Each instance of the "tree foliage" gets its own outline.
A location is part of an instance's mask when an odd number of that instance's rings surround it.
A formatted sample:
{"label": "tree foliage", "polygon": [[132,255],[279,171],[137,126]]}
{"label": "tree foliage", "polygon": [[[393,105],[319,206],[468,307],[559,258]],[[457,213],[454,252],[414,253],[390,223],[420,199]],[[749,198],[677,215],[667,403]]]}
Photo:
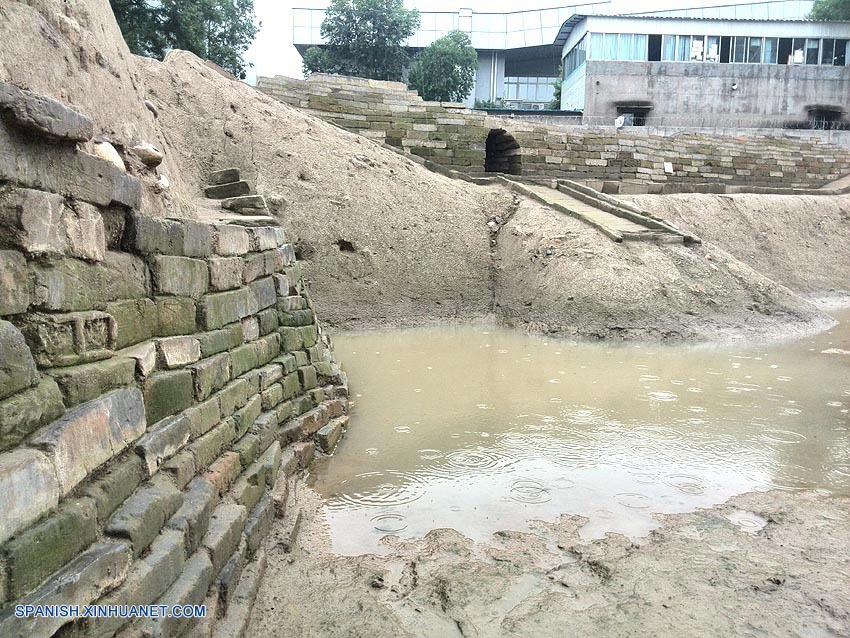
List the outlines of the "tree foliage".
{"label": "tree foliage", "polygon": [[478,56],[467,33],[455,30],[436,40],[421,52],[410,68],[408,85],[428,101],[459,102],[465,100],[474,87],[476,71],[478,67]]}
{"label": "tree foliage", "polygon": [[833,21],[850,21],[850,0],[816,0],[809,16],[812,20]]}
{"label": "tree foliage", "polygon": [[547,108],[550,110],[561,110],[561,102],[563,78],[563,66],[559,66],[558,71],[558,75],[552,83],[554,90],[553,99],[548,103]]}
{"label": "tree foliage", "polygon": [[419,25],[419,11],[404,9],[403,0],[332,0],[326,12],[321,28],[321,35],[326,41],[326,46],[309,48],[302,57],[305,76],[315,72],[332,73],[382,80],[401,81],[409,59],[404,44],[415,32]]}
{"label": "tree foliage", "polygon": [[110,0],[113,11],[130,50],[135,54],[162,59],[170,49],[185,49],[201,57],[212,61],[240,78],[245,78],[246,64],[242,58],[259,30],[255,20],[253,0]]}

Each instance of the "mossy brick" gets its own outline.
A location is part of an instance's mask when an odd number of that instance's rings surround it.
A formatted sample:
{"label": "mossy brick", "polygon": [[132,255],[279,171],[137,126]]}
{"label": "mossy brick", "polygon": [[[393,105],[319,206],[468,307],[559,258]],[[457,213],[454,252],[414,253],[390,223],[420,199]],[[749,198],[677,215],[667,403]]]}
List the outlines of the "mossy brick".
{"label": "mossy brick", "polygon": [[324,356],[326,349],[323,343],[320,340],[317,344],[307,349],[307,353],[311,363],[315,363],[324,360]]}
{"label": "mossy brick", "polygon": [[248,556],[253,557],[261,549],[263,541],[268,535],[271,530],[275,515],[275,510],[274,503],[270,494],[267,493],[262,495],[261,499],[254,508],[245,525],[245,538],[248,550]]}
{"label": "mossy brick", "polygon": [[296,361],[296,367],[299,368],[305,366],[309,364],[309,358],[306,352],[302,350],[293,353]]}
{"label": "mossy brick", "polygon": [[179,371],[157,373],[149,377],[144,383],[144,397],[148,423],[152,424],[184,410],[192,405],[194,394],[193,376],[191,370],[177,370]]}
{"label": "mossy brick", "polygon": [[37,387],[19,393],[0,402],[0,452],[14,447],[39,428],[61,417],[65,410],[62,395],[56,383],[52,378],[45,377]]}
{"label": "mossy brick", "polygon": [[158,334],[159,327],[159,315],[157,307],[154,301],[146,298],[117,301],[107,304],[106,312],[114,318],[116,326],[116,349],[122,349],[150,339]]}
{"label": "mossy brick", "polygon": [[157,297],[155,300],[158,313],[158,336],[163,337],[186,335],[190,335],[197,332],[197,309],[194,301],[187,297]]}
{"label": "mossy brick", "polygon": [[258,313],[257,317],[259,324],[260,335],[263,336],[273,333],[279,328],[279,322],[278,313],[275,309],[271,308]]}
{"label": "mossy brick", "polygon": [[166,476],[158,476],[153,480],[139,488],[111,517],[104,529],[105,533],[113,537],[129,539],[134,555],[138,556],[147,548],[160,532],[168,520],[183,504],[183,495]]}
{"label": "mossy brick", "polygon": [[0,363],[0,399],[4,399],[24,390],[34,387],[39,383],[39,376],[35,361],[23,335],[20,330],[11,323],[0,320]]}
{"label": "mossy brick", "polygon": [[218,225],[213,227],[214,243],[214,249],[217,255],[224,256],[241,256],[247,254],[250,250],[250,240],[247,231],[244,227],[236,225]]}
{"label": "mossy brick", "polygon": [[135,452],[144,460],[148,476],[153,476],[160,468],[162,464],[182,449],[190,441],[191,427],[190,421],[184,413],[176,416],[169,417],[151,427],[145,435],[135,444]]}
{"label": "mossy brick", "polygon": [[[243,540],[229,559],[219,574],[214,587],[217,603],[220,608],[229,610],[232,602],[236,596],[244,569],[248,560],[247,553],[247,543]],[[220,630],[223,625],[218,625],[216,630]]]}
{"label": "mossy brick", "polygon": [[206,330],[214,330],[239,321],[244,318],[255,314],[259,310],[256,298],[250,288],[246,287],[235,290],[205,295],[198,304],[198,317],[202,326]]}
{"label": "mossy brick", "polygon": [[222,353],[197,362],[188,368],[192,373],[194,381],[195,397],[197,401],[203,401],[226,385],[231,380],[231,355],[227,353]]}
{"label": "mossy brick", "polygon": [[262,411],[262,403],[260,395],[255,395],[248,401],[244,407],[236,411],[233,416],[236,426],[236,434],[237,438],[241,438],[253,425],[256,420],[260,415]]}
{"label": "mossy brick", "polygon": [[231,351],[230,355],[232,363],[232,369],[233,377],[238,377],[250,370],[258,367],[257,343],[250,343],[241,346]]}
{"label": "mossy brick", "polygon": [[258,361],[258,366],[266,365],[280,354],[280,336],[276,333],[259,338],[255,343],[257,351]]}
{"label": "mossy brick", "polygon": [[272,275],[275,271],[275,255],[276,251],[267,251],[262,253],[253,253],[244,257],[243,264],[243,284],[249,284],[260,278]]}
{"label": "mossy brick", "polygon": [[169,477],[178,489],[182,490],[196,474],[196,466],[194,456],[189,450],[183,450],[164,463],[160,469],[161,472]]}
{"label": "mossy brick", "polygon": [[222,419],[230,416],[234,413],[236,409],[243,407],[247,402],[252,393],[250,385],[247,380],[243,379],[236,379],[218,393],[218,397],[220,405]]}
{"label": "mossy brick", "polygon": [[213,513],[208,530],[201,544],[208,550],[213,566],[214,572],[218,573],[239,545],[247,518],[247,509],[243,506],[229,503],[225,503],[218,506]]}
{"label": "mossy brick", "polygon": [[236,437],[236,426],[233,419],[225,419],[223,422],[192,443],[188,448],[194,455],[197,468],[199,469],[208,467],[221,454],[223,450],[230,446]]}
{"label": "mossy brick", "polygon": [[203,222],[199,222],[190,220],[183,220],[184,230],[184,234],[183,255],[187,257],[196,257],[205,258],[213,255],[212,234],[212,230],[210,225]]}
{"label": "mossy brick", "polygon": [[150,273],[142,260],[130,254],[108,251],[103,262],[94,264],[68,258],[57,261],[33,264],[30,268],[34,278],[33,306],[52,311],[74,311],[103,309],[108,302],[124,299],[137,299],[149,296],[151,290]]}
{"label": "mossy brick", "polygon": [[283,401],[284,396],[283,387],[281,383],[275,383],[267,389],[261,392],[263,410],[271,410]]}
{"label": "mossy brick", "polygon": [[197,300],[208,291],[210,283],[208,267],[206,261],[184,257],[161,255],[157,255],[152,257],[150,261],[153,278],[154,289],[158,294],[187,297]]}
{"label": "mossy brick", "polygon": [[297,364],[295,356],[292,354],[288,353],[280,356],[273,360],[283,366],[284,375],[285,374],[291,373],[297,370]]}
{"label": "mossy brick", "polygon": [[274,307],[277,302],[277,296],[273,277],[266,277],[252,282],[249,286],[257,300],[258,310],[263,310]]}
{"label": "mossy brick", "polygon": [[45,520],[9,541],[1,550],[9,581],[8,591],[13,599],[17,599],[34,589],[51,574],[68,563],[96,539],[97,533],[97,510],[93,500],[84,498],[66,503]]}
{"label": "mossy brick", "polygon": [[258,437],[259,441],[259,452],[264,451],[274,441],[279,423],[277,409],[262,413],[255,422],[251,429],[251,433]]}
{"label": "mossy brick", "polygon": [[[105,606],[122,605],[146,605],[154,603],[181,575],[185,562],[184,538],[182,533],[176,530],[170,530],[162,533],[155,539],[146,555],[133,563],[125,581],[119,587],[96,603]],[[112,618],[99,618],[91,622],[88,629],[83,635],[87,638],[110,638],[123,626],[129,622],[126,618],[116,617]]]}
{"label": "mossy brick", "polygon": [[282,343],[281,346],[283,351],[290,353],[300,350],[304,347],[304,336],[299,328],[286,327],[282,327],[279,331]]}
{"label": "mossy brick", "polygon": [[20,314],[26,312],[32,301],[32,281],[25,257],[21,253],[14,251],[0,250],[0,316]]}
{"label": "mossy brick", "polygon": [[290,312],[280,312],[279,317],[281,326],[292,327],[311,326],[314,322],[315,318],[312,310],[294,310]]}
{"label": "mossy brick", "polygon": [[307,393],[314,405],[318,405],[322,403],[325,399],[325,390],[321,387],[317,388],[310,389]]}
{"label": "mossy brick", "polygon": [[202,356],[207,357],[227,351],[231,348],[231,333],[227,330],[216,330],[208,332],[201,333],[194,336],[199,341]]}
{"label": "mossy brick", "polygon": [[299,416],[313,409],[314,404],[311,398],[305,395],[296,398],[292,400],[293,409],[293,413],[295,416]]}
{"label": "mossy brick", "polygon": [[303,346],[307,348],[311,347],[317,343],[318,339],[318,327],[315,325],[312,325],[299,328],[301,332],[303,341]]}
{"label": "mossy brick", "polygon": [[274,411],[278,424],[282,423],[286,423],[294,414],[293,410],[293,406],[291,401],[287,401],[280,404],[276,407]]}
{"label": "mossy brick", "polygon": [[211,482],[215,488],[217,494],[221,496],[225,494],[242,471],[239,454],[233,451],[226,452],[213,462],[202,476]]}
{"label": "mossy brick", "polygon": [[233,447],[233,451],[239,454],[241,466],[245,468],[256,460],[259,453],[259,447],[260,439],[257,435],[250,433],[246,433]]}
{"label": "mossy brick", "polygon": [[183,504],[167,523],[167,528],[179,531],[183,537],[186,554],[190,555],[199,547],[202,540],[207,531],[212,513],[218,502],[218,494],[213,484],[205,478],[200,476],[193,479],[184,493]]}
{"label": "mossy brick", "polygon": [[298,375],[297,371],[284,376],[282,384],[283,394],[283,400],[289,400],[299,395],[302,392],[299,375]]}
{"label": "mossy brick", "polygon": [[93,400],[111,390],[134,385],[136,363],[135,359],[123,357],[103,361],[64,368],[57,368],[49,371],[63,394],[66,406],[70,407]]}
{"label": "mossy brick", "polygon": [[260,393],[260,374],[259,369],[253,369],[244,374],[240,377],[248,382],[250,388],[249,395],[252,396]]}
{"label": "mossy brick", "polygon": [[217,257],[209,260],[208,265],[208,271],[210,287],[213,291],[223,291],[235,289],[241,287],[244,282],[244,260],[240,257]]}
{"label": "mossy brick", "polygon": [[338,376],[338,368],[332,363],[325,361],[319,361],[312,363],[320,379],[331,379]]}
{"label": "mossy brick", "polygon": [[144,461],[134,453],[130,452],[114,460],[105,472],[84,486],[81,493],[94,501],[97,508],[97,516],[99,523],[103,524],[126,499],[130,496],[146,477]]}
{"label": "mossy brick", "polygon": [[278,383],[283,378],[283,369],[281,365],[277,363],[271,363],[259,369],[260,377],[260,390],[266,390],[274,384]]}
{"label": "mossy brick", "polygon": [[315,368],[313,365],[300,367],[298,370],[299,380],[303,389],[308,390],[314,388],[318,385],[318,380]]}

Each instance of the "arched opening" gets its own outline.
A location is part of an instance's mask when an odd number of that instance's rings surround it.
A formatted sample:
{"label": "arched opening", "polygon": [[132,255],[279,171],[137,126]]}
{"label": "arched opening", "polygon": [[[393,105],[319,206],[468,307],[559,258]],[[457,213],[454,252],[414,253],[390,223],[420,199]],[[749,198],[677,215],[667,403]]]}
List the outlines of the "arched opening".
{"label": "arched opening", "polygon": [[521,147],[515,138],[502,129],[492,129],[488,135],[486,143],[485,171],[517,175],[522,175]]}

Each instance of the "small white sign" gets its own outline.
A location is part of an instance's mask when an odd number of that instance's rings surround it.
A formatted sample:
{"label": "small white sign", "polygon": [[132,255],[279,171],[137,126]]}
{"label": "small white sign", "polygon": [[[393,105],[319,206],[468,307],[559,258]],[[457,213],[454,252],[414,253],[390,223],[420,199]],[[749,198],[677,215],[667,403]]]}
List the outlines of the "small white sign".
{"label": "small white sign", "polygon": [[674,170],[673,171],[673,166],[671,162],[664,162],[664,169],[666,174],[671,175],[673,174]]}

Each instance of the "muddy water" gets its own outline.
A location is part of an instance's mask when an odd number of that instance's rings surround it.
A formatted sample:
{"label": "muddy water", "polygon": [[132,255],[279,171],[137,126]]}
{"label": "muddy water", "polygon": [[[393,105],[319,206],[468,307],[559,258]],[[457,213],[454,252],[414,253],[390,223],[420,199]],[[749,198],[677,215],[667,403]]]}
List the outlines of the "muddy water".
{"label": "muddy water", "polygon": [[[350,427],[335,456],[315,467],[314,486],[324,498],[336,550],[349,555],[380,550],[379,539],[387,533],[416,538],[435,528],[451,527],[480,540],[501,529],[526,529],[529,520],[551,520],[564,513],[588,517],[582,535],[592,539],[614,531],[638,538],[657,526],[651,514],[684,512],[722,502],[734,495],[754,490],[815,488],[850,494],[850,360],[850,342],[850,312],[840,312],[841,326],[807,340],[765,346],[689,347],[575,344],[479,326],[337,335],[336,352],[348,370],[354,403]],[[747,529],[762,525],[756,513],[744,513],[729,522]]]}

